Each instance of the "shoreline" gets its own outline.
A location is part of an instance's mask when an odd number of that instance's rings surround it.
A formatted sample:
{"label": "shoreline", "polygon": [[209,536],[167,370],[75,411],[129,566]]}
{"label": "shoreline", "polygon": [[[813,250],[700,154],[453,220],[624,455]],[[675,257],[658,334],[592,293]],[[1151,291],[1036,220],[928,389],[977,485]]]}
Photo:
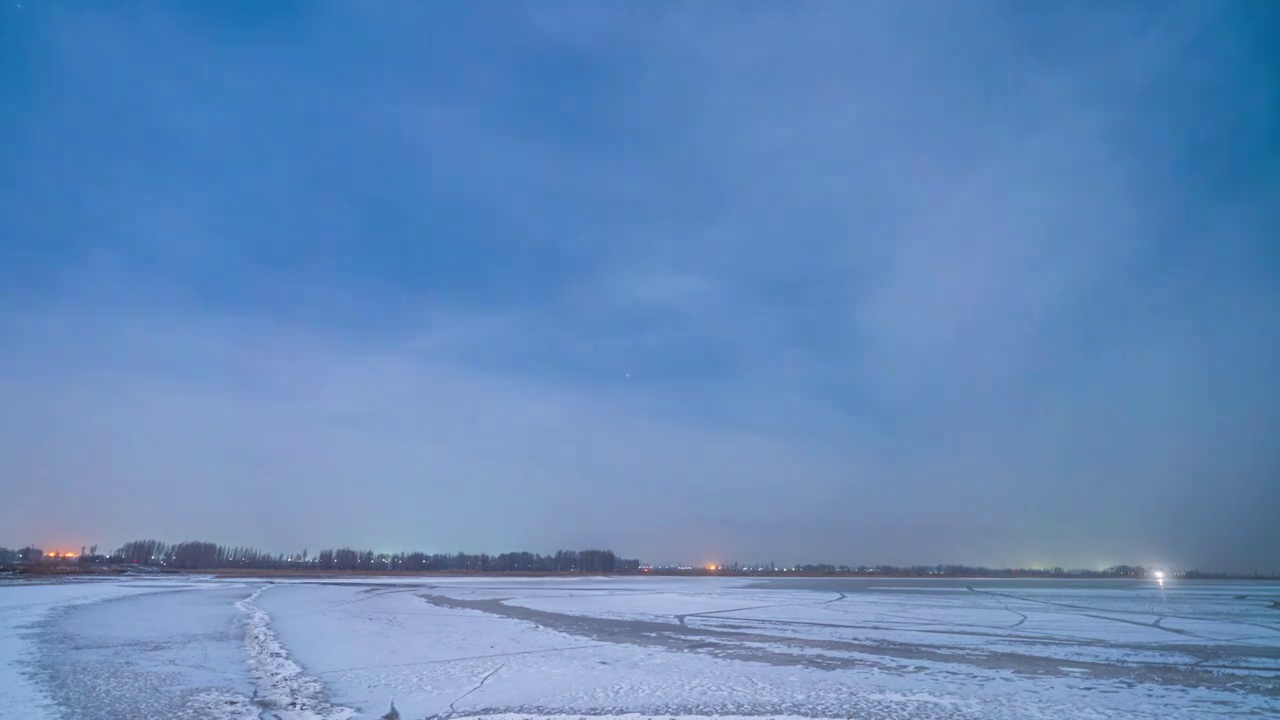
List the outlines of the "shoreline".
{"label": "shoreline", "polygon": [[[43,563],[35,565],[0,568],[0,577],[12,579],[62,577],[111,577],[140,576],[144,577],[211,576],[219,578],[273,577],[306,579],[384,577],[459,578],[643,578],[648,577],[671,578],[732,578],[770,580],[776,579],[891,580],[967,580],[1154,581],[1153,578],[1138,576],[1101,576],[1042,573],[1019,573],[982,575],[960,574],[862,573],[689,571],[618,573],[485,571],[447,571],[330,569],[252,568],[174,569],[151,566],[127,565],[100,565],[85,567],[56,563]],[[1170,578],[1173,582],[1258,581],[1280,582],[1280,575],[1215,575],[1209,576]]]}

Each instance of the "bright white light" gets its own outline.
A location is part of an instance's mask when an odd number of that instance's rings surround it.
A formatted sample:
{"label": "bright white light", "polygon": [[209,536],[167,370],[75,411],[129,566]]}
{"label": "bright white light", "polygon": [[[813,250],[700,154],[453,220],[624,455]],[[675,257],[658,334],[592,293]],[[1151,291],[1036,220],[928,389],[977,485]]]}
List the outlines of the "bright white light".
{"label": "bright white light", "polygon": [[1161,580],[1164,578],[1164,573],[1161,571],[1156,571],[1155,574],[1156,579]]}

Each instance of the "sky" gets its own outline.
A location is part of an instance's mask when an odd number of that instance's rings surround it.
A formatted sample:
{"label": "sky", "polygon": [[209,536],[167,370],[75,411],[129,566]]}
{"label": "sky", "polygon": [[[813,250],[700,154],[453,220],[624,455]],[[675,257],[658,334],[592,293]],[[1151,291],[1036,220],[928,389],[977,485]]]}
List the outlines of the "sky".
{"label": "sky", "polygon": [[479,552],[604,547],[651,562],[922,563],[1084,567],[1137,563],[1187,568],[1280,571],[1280,62],[1273,40],[1280,12],[1267,0],[1091,3],[945,2],[243,2],[101,3],[4,0],[0,31],[0,545],[74,549],[141,538],[204,539],[288,552],[334,546]]}

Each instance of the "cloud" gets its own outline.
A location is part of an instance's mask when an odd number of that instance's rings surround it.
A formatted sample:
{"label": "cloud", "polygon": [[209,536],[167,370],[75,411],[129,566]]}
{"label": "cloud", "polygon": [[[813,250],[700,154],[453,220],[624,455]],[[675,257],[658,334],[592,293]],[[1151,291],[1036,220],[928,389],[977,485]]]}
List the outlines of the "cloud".
{"label": "cloud", "polygon": [[[308,5],[270,20],[195,16],[174,9],[44,10],[21,35],[32,51],[11,127],[27,177],[0,187],[14,209],[0,326],[13,341],[1,354],[8,471],[24,488],[4,524],[23,537],[75,525],[89,538],[196,531],[227,541],[503,548],[605,543],[649,559],[827,560],[857,562],[1152,562],[1265,568],[1276,534],[1258,508],[1274,504],[1276,389],[1269,376],[1280,349],[1273,251],[1276,162],[1244,162],[1279,113],[1280,101],[1248,60],[1262,42],[1242,30],[1234,11],[1190,3],[1089,12],[969,4],[920,15],[891,4],[816,4],[794,7],[441,9]],[[43,484],[71,487],[94,501],[33,513]]]}
{"label": "cloud", "polygon": [[[26,517],[11,520],[36,531],[69,516],[79,525],[131,532],[220,534],[231,528],[260,542],[320,544],[337,537],[374,545],[423,544],[438,548],[540,546],[547,543],[644,542],[671,554],[690,549],[664,543],[658,528],[727,502],[744,518],[769,513],[771,506],[835,482],[844,469],[834,458],[767,437],[656,416],[635,407],[645,392],[619,378],[611,390],[587,393],[475,373],[407,349],[341,345],[269,325],[256,329],[174,318],[115,328],[113,319],[44,316],[34,326],[92,336],[93,361],[47,357],[44,369],[26,368],[21,383],[5,382],[6,405],[25,409],[21,417],[6,413],[6,454],[12,474],[29,479],[16,487]],[[785,473],[804,477],[785,491],[775,479]],[[50,347],[53,339],[23,335],[27,343]],[[38,502],[47,493],[65,499],[49,505]]]}

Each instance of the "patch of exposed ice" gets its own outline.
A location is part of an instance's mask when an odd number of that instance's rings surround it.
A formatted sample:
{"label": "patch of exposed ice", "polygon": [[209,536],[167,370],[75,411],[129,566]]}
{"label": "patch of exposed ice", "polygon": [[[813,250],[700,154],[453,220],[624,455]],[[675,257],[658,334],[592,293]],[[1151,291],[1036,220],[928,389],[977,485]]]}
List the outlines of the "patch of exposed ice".
{"label": "patch of exposed ice", "polygon": [[207,691],[192,696],[179,714],[175,715],[173,720],[260,720],[259,708],[251,699],[238,694],[213,691]]}

